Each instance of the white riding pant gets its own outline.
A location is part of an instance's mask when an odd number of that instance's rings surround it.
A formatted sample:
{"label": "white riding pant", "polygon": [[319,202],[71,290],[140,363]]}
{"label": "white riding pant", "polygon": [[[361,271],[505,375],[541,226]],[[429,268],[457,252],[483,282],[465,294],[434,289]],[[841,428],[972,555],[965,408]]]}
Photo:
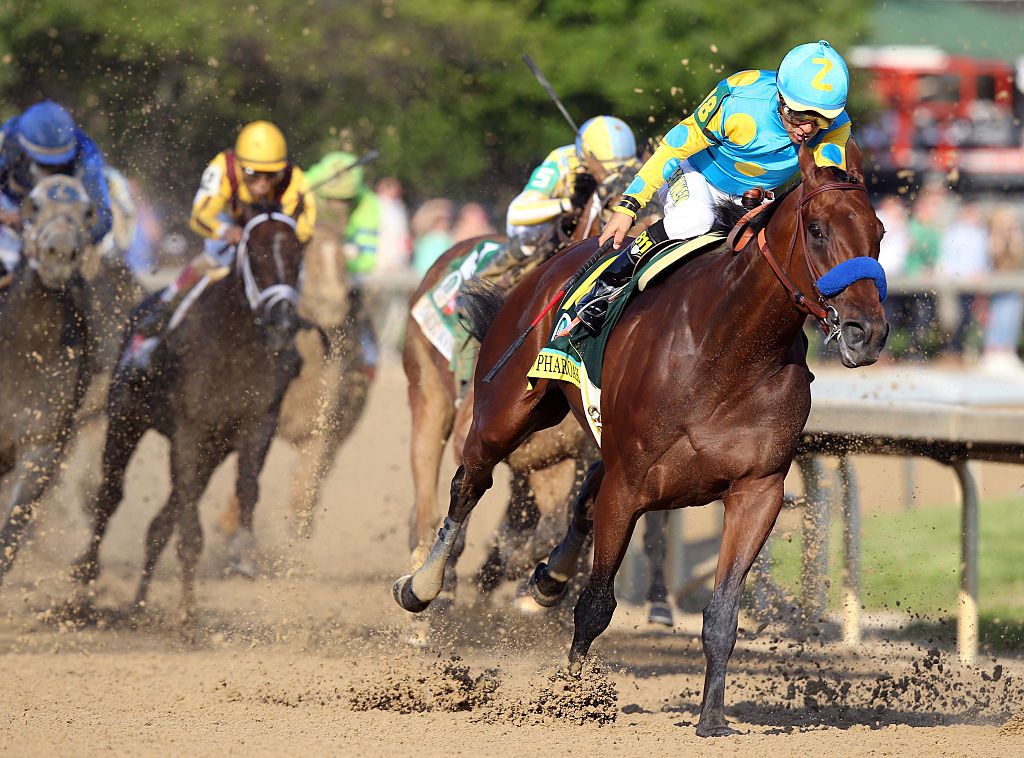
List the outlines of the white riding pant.
{"label": "white riding pant", "polygon": [[679,168],[672,174],[659,191],[664,208],[664,227],[669,239],[689,239],[708,232],[712,229],[715,219],[714,207],[718,201],[726,201],[741,204],[741,196],[728,194],[712,186],[701,173],[692,168],[689,161],[683,161]]}

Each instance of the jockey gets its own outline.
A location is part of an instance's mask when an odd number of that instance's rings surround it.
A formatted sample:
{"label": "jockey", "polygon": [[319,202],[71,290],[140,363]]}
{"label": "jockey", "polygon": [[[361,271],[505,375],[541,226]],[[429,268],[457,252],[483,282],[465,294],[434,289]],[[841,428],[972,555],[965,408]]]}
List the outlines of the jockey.
{"label": "jockey", "polygon": [[329,233],[341,242],[349,273],[357,280],[372,271],[376,263],[381,214],[380,203],[375,193],[365,186],[362,166],[353,166],[357,160],[353,154],[338,151],[329,153],[306,172],[307,181],[316,196],[318,211],[318,227]]}
{"label": "jockey", "polygon": [[307,180],[317,198],[318,213],[317,228],[337,240],[345,259],[351,287],[348,300],[350,319],[355,325],[365,369],[372,372],[377,365],[379,349],[369,315],[364,304],[362,285],[367,275],[376,267],[381,215],[381,206],[377,195],[365,185],[362,167],[353,165],[357,162],[356,156],[346,152],[337,151],[326,154],[307,173]]}
{"label": "jockey", "polygon": [[316,201],[308,194],[305,176],[300,168],[289,162],[286,141],[278,127],[267,121],[255,121],[245,126],[238,135],[234,149],[221,152],[209,163],[202,176],[199,189],[194,199],[190,221],[191,228],[205,238],[204,252],[194,257],[184,268],[175,282],[164,290],[158,307],[139,323],[126,355],[129,364],[140,369],[148,368],[149,359],[158,343],[160,331],[191,289],[210,272],[232,262],[236,245],[242,240],[245,214],[253,209],[279,211],[296,219],[296,235],[303,245],[310,240],[316,217]]}
{"label": "jockey", "polygon": [[107,184],[103,174],[104,160],[99,148],[76,124],[68,112],[54,102],[46,100],[32,106],[19,116],[10,119],[0,127],[0,275],[3,268],[13,270],[20,260],[21,242],[18,232],[21,226],[20,205],[39,180],[53,174],[62,174],[79,178],[93,203],[95,220],[90,231],[91,242],[96,245],[111,230],[112,216]]}
{"label": "jockey", "polygon": [[508,206],[506,224],[509,241],[507,248],[493,257],[486,269],[477,272],[478,276],[494,275],[506,271],[536,252],[538,246],[552,237],[556,223],[562,214],[581,211],[597,189],[598,183],[592,171],[601,170],[609,174],[634,169],[639,165],[635,137],[627,124],[615,116],[601,115],[588,120],[580,128],[574,144],[556,148],[535,168],[523,190]]}
{"label": "jockey", "polygon": [[604,272],[592,291],[576,305],[576,315],[589,331],[598,331],[607,310],[608,295],[629,280],[640,257],[656,243],[669,239],[690,239],[711,230],[715,217],[714,208],[718,201],[740,202],[745,195],[758,204],[769,190],[774,190],[799,177],[798,151],[804,144],[812,151],[817,166],[846,169],[846,146],[851,134],[851,121],[845,110],[850,77],[844,59],[825,41],[798,45],[785,56],[777,71],[744,70],[723,80],[693,113],[670,130],[654,154],[640,169],[600,236],[600,243],[612,238],[615,250],[619,248],[640,209],[660,190],[664,199],[665,217],[633,242]]}

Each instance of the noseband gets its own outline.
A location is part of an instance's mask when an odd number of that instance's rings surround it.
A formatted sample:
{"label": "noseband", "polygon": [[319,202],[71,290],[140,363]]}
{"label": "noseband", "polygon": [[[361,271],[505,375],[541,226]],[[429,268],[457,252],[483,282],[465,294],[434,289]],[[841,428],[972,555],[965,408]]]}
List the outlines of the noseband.
{"label": "noseband", "polygon": [[[833,190],[842,191],[850,190],[868,192],[863,184],[851,182],[835,182],[825,184],[806,194],[801,182],[797,202],[797,223],[789,247],[786,268],[782,267],[770,249],[766,237],[767,223],[757,233],[758,248],[783,286],[794,305],[803,312],[817,319],[822,330],[826,335],[826,343],[840,336],[840,325],[837,310],[827,303],[827,299],[835,296],[859,279],[872,279],[878,288],[880,299],[884,301],[886,294],[886,283],[884,271],[876,260],[867,256],[861,256],[843,261],[822,275],[809,254],[804,221],[804,207],[810,199],[824,192]],[[791,268],[798,238],[801,243],[805,263],[814,283],[815,295],[813,299],[804,294],[793,282],[786,270]],[[749,217],[767,206],[761,206],[745,218]]]}
{"label": "noseband", "polygon": [[269,313],[273,307],[282,302],[288,302],[297,307],[299,294],[294,286],[283,283],[275,283],[263,289],[259,288],[252,270],[248,249],[248,243],[251,232],[256,226],[269,221],[276,221],[287,224],[294,232],[296,228],[296,220],[289,215],[277,212],[255,215],[244,227],[242,237],[237,247],[235,264],[243,280],[245,293],[251,310],[256,313],[262,307],[265,313]]}

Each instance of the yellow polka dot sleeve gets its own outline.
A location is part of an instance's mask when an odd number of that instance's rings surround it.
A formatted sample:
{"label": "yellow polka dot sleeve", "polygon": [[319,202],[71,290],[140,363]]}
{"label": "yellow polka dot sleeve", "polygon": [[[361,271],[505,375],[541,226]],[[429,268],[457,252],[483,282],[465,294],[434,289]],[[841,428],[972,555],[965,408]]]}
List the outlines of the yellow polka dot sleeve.
{"label": "yellow polka dot sleeve", "polygon": [[[696,122],[694,114],[686,118],[668,132],[657,149],[641,168],[627,189],[619,205],[613,209],[636,218],[637,212],[647,204],[655,193],[676,170],[683,160],[710,146],[710,142]],[[721,128],[721,114],[719,110],[707,125],[711,131],[717,133]]]}

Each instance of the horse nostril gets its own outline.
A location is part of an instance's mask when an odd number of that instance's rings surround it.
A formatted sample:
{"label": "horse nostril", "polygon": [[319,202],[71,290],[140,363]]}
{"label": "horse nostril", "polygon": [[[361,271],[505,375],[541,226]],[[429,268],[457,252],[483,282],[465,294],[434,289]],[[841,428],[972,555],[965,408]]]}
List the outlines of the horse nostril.
{"label": "horse nostril", "polygon": [[853,348],[857,348],[862,346],[867,342],[868,336],[867,330],[861,323],[854,321],[845,321],[842,326],[842,336],[848,347]]}

